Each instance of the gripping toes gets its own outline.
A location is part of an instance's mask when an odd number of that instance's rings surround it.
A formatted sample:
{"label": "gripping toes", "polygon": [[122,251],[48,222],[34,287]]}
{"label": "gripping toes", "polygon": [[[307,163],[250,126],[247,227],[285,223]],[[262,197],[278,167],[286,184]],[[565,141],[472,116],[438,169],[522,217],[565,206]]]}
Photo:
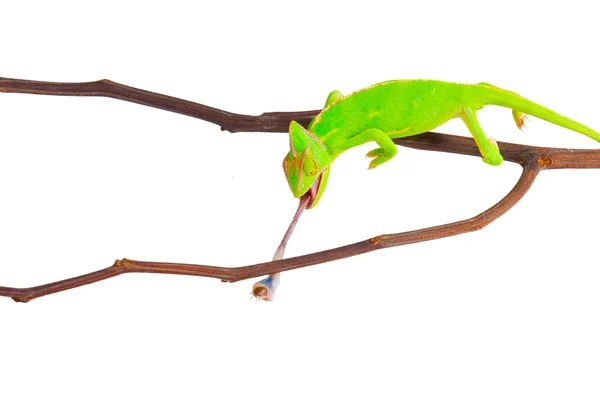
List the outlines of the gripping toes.
{"label": "gripping toes", "polygon": [[398,148],[389,136],[379,129],[372,128],[364,131],[352,137],[344,142],[339,148],[345,150],[368,142],[375,141],[379,148],[372,150],[366,154],[368,158],[373,158],[368,168],[371,169],[377,167],[390,159],[397,154]]}
{"label": "gripping toes", "polygon": [[482,156],[484,162],[491,165],[499,165],[503,162],[503,158],[500,152],[497,144],[494,139],[488,139],[481,128],[475,114],[475,109],[471,107],[465,107],[460,114],[461,119],[463,120],[474,138]]}
{"label": "gripping toes", "polygon": [[495,139],[491,137],[487,139],[490,145],[490,149],[485,151],[486,155],[483,156],[483,161],[488,164],[493,165],[499,165],[503,162],[503,158],[500,153],[498,145]]}
{"label": "gripping toes", "polygon": [[529,120],[528,115],[516,110],[512,111],[513,118],[517,126],[520,130],[523,130]]}
{"label": "gripping toes", "polygon": [[367,153],[366,157],[372,159],[369,165],[368,170],[372,169],[384,163],[392,158],[396,153],[391,154],[382,148],[377,148],[372,150]]}

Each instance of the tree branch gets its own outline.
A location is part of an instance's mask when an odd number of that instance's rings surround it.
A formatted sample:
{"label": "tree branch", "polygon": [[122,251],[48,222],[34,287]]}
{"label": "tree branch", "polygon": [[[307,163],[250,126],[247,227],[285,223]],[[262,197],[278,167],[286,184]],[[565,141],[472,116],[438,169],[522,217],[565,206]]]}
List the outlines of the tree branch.
{"label": "tree branch", "polygon": [[[540,171],[548,169],[569,168],[600,168],[600,150],[578,150],[537,147],[506,143],[498,143],[505,160],[520,164],[523,168],[522,175],[511,191],[495,205],[470,219],[413,231],[378,236],[359,242],[336,248],[286,259],[233,268],[204,265],[139,261],[127,259],[118,260],[111,266],[102,270],[64,280],[30,288],[0,287],[0,296],[12,297],[16,302],[26,302],[35,298],[107,279],[125,273],[151,273],[189,275],[216,278],[226,282],[232,282],[337,260],[380,249],[421,242],[451,236],[481,229],[508,211],[525,195]],[[296,120],[306,126],[318,111],[291,112],[273,112],[255,116],[235,114],[188,101],[126,86],[106,80],[86,83],[52,83],[0,78],[0,92],[58,95],[104,96],[137,103],[187,115],[214,123],[231,132],[246,131],[285,132],[291,120]],[[425,133],[420,135],[394,140],[397,144],[417,149],[476,156],[480,156],[479,150],[471,138],[433,133]]]}
{"label": "tree branch", "polygon": [[0,92],[68,96],[98,96],[114,98],[189,116],[220,125],[222,130],[233,132],[287,132],[290,120],[295,120],[306,127],[319,110],[299,112],[274,112],[266,113],[256,116],[237,114],[193,102],[120,84],[106,79],[97,81],[80,83],[68,83],[46,82],[4,78],[0,77]]}

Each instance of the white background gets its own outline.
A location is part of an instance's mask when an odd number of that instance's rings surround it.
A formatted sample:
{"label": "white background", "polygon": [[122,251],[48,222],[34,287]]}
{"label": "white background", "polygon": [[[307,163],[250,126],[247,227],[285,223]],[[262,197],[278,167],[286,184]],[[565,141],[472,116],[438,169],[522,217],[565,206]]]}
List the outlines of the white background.
{"label": "white background", "polygon": [[[0,390],[2,396],[118,397],[122,396],[225,397],[283,396],[464,397],[591,397],[600,395],[600,265],[598,261],[598,211],[600,170],[543,171],[527,196],[505,216],[479,232],[379,252],[286,273],[274,303],[248,301],[252,280],[226,285],[217,280],[177,276],[131,274],[21,304],[0,298]],[[597,12],[585,2],[376,2],[353,4],[250,2],[126,4],[2,1],[0,76],[50,81],[89,81],[103,78],[241,113],[320,108],[333,88],[346,93],[389,79],[429,78],[470,83],[485,81],[511,90],[600,130]],[[296,207],[283,176],[281,162],[289,147],[286,134],[222,133],[217,126],[191,118],[112,99],[0,94],[0,285],[24,288],[108,267],[118,258],[236,266],[269,261]],[[368,145],[345,152],[333,165],[328,189],[317,207],[304,214],[286,252],[289,257],[342,245],[385,233],[399,232],[471,217],[498,201],[518,178],[520,167],[507,163],[494,169],[477,158],[402,149],[394,160],[373,171],[366,171]],[[478,113],[486,133],[502,141],[549,146],[599,148],[595,141],[536,119],[523,134],[514,126],[509,110],[490,107]],[[461,121],[451,121],[437,131],[467,135]]]}

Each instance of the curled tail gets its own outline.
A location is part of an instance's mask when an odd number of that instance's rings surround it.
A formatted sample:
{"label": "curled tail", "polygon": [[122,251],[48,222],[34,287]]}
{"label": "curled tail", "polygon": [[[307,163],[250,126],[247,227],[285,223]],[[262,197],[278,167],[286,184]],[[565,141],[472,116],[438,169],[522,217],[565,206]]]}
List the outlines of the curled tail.
{"label": "curled tail", "polygon": [[600,142],[600,133],[599,133],[588,127],[518,95],[512,92],[495,87],[486,83],[482,83],[477,86],[484,91],[481,92],[481,98],[484,104],[496,105],[509,108],[513,110],[513,117],[519,128],[522,128],[526,119],[526,115],[531,115],[549,122],[585,135],[595,140]]}

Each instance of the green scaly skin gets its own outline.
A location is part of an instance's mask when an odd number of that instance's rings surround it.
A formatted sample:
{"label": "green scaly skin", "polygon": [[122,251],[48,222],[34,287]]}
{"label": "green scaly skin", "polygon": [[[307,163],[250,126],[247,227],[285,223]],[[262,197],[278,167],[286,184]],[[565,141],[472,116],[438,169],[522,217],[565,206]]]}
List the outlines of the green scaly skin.
{"label": "green scaly skin", "polygon": [[461,118],[473,136],[478,146],[484,162],[493,165],[501,164],[503,159],[495,142],[486,137],[476,117],[476,112],[486,105],[495,105],[513,109],[513,117],[519,128],[523,126],[527,114],[583,134],[600,142],[600,134],[583,125],[509,91],[485,83],[473,84],[462,84],[430,80],[394,80],[380,83],[346,96],[335,90],[328,97],[324,108],[305,129],[293,120],[290,125],[290,150],[283,163],[287,181],[295,198],[307,194],[312,195],[308,208],[314,207],[324,192],[329,174],[331,162],[344,151],[374,140],[380,147],[367,153],[368,158],[372,158],[369,168],[375,168],[396,156],[397,148],[392,139],[420,134],[429,131],[454,118]]}

